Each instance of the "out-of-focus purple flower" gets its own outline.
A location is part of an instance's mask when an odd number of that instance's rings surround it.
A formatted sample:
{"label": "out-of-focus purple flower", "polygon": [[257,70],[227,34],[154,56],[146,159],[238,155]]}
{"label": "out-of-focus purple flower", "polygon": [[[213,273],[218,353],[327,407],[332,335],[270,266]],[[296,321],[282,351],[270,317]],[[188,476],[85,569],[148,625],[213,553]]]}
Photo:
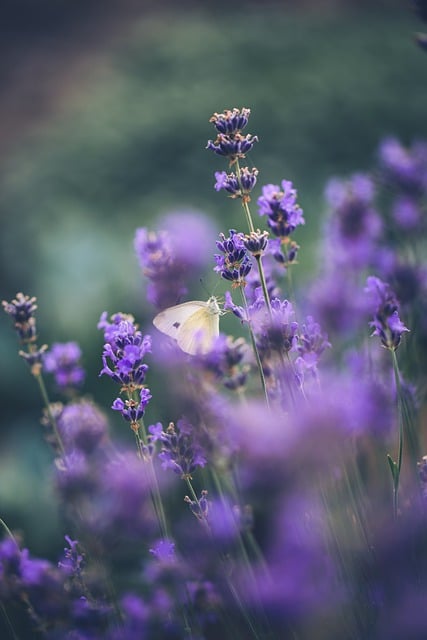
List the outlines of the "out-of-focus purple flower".
{"label": "out-of-focus purple flower", "polygon": [[83,555],[80,550],[79,543],[77,540],[72,540],[70,536],[66,535],[65,539],[69,546],[64,548],[64,554],[62,558],[58,563],[59,568],[66,576],[80,579],[84,561]]}
{"label": "out-of-focus purple flower", "polygon": [[331,210],[326,229],[327,240],[329,244],[333,262],[359,267],[370,264],[374,258],[376,247],[376,242],[382,230],[381,218],[373,205],[373,199],[375,194],[372,180],[368,175],[360,174],[355,174],[348,180],[343,180],[336,178],[331,179],[326,186],[325,195]]}
{"label": "out-of-focus purple flower", "polygon": [[36,320],[34,314],[37,308],[35,297],[30,297],[21,293],[17,293],[15,298],[11,302],[3,301],[2,304],[5,312],[13,318],[18,335],[22,342],[33,342],[36,338]]}
{"label": "out-of-focus purple flower", "polygon": [[217,137],[215,141],[209,140],[206,148],[221,156],[230,158],[230,164],[240,158],[244,158],[246,153],[252,149],[255,142],[258,142],[258,137],[248,134],[245,136],[241,133],[242,129],[247,125],[250,113],[250,109],[245,108],[239,109],[235,108],[232,110],[226,110],[222,113],[214,113],[210,120],[214,125],[218,133]]}
{"label": "out-of-focus purple flower", "polygon": [[217,247],[223,254],[215,254],[216,265],[214,269],[218,273],[225,279],[231,282],[233,287],[245,286],[245,279],[252,267],[252,262],[245,248],[244,241],[244,235],[232,229],[228,238],[221,232],[220,239],[216,243]]}
{"label": "out-of-focus purple flower", "polygon": [[15,329],[22,344],[28,345],[28,351],[19,351],[19,355],[24,359],[31,368],[34,375],[39,375],[42,365],[43,355],[47,348],[47,344],[38,348],[36,345],[37,338],[36,319],[34,314],[37,308],[35,297],[30,297],[21,293],[17,293],[15,298],[11,302],[1,301],[5,312],[13,318]]}
{"label": "out-of-focus purple flower", "polygon": [[263,352],[267,352],[271,350],[281,353],[286,353],[296,349],[298,338],[298,324],[294,319],[295,314],[292,303],[287,300],[282,301],[278,298],[271,300],[271,318],[269,315],[265,306],[264,300],[260,297],[249,309],[252,325],[254,330],[258,348]]}
{"label": "out-of-focus purple flower", "polygon": [[304,371],[309,371],[313,374],[316,375],[318,361],[323,352],[328,348],[331,347],[331,343],[328,341],[327,336],[322,330],[319,324],[314,321],[313,317],[308,316],[305,324],[302,325],[299,335],[299,339],[296,348],[299,356],[294,363],[300,373],[304,374]]}
{"label": "out-of-focus purple flower", "polygon": [[219,172],[215,172],[215,177],[216,181],[215,186],[216,191],[223,189],[229,193],[231,198],[242,198],[246,202],[250,202],[250,194],[256,184],[257,178],[259,171],[255,168],[249,169],[247,166],[240,169],[240,178],[233,173]]}
{"label": "out-of-focus purple flower", "polygon": [[400,343],[402,334],[409,331],[400,319],[398,314],[399,306],[394,293],[389,285],[378,278],[370,275],[367,279],[365,291],[369,295],[374,319],[370,322],[370,326],[374,328],[373,335],[379,336],[384,347],[392,350],[396,350]]}
{"label": "out-of-focus purple flower", "polygon": [[262,610],[267,613],[269,620],[274,622],[276,628],[283,628],[298,621],[313,622],[318,614],[333,610],[336,605],[343,602],[342,586],[338,587],[337,574],[334,561],[329,553],[326,541],[327,533],[327,523],[321,508],[312,498],[302,495],[286,496],[280,508],[276,508],[276,517],[271,525],[273,533],[271,544],[265,553],[269,568],[268,574],[262,566],[255,567],[255,579],[251,579],[243,569],[241,573],[241,587],[246,604],[254,611],[262,604]]}
{"label": "out-of-focus purple flower", "polygon": [[156,559],[163,563],[169,564],[174,563],[176,559],[175,552],[175,543],[170,540],[166,539],[159,539],[155,544],[149,551]]}
{"label": "out-of-focus purple flower", "polygon": [[211,239],[215,232],[211,221],[203,212],[186,210],[173,212],[163,217],[159,223],[161,231],[150,231],[145,228],[137,229],[134,242],[135,251],[140,265],[148,281],[147,290],[147,300],[160,310],[178,303],[188,291],[189,284],[197,278],[205,267],[211,251]]}
{"label": "out-of-focus purple flower", "polygon": [[143,361],[145,355],[151,351],[151,340],[150,336],[142,334],[134,323],[133,317],[118,313],[111,316],[111,324],[106,320],[107,314],[103,312],[97,327],[104,330],[105,345],[102,358],[104,366],[99,375],[107,375],[124,387],[133,390],[139,388],[144,384],[146,371],[148,367]]}
{"label": "out-of-focus purple flower", "polygon": [[351,335],[353,331],[359,331],[366,319],[369,311],[369,305],[363,290],[359,287],[352,274],[343,269],[327,273],[322,277],[317,279],[308,292],[309,309],[329,335],[333,335],[332,343],[335,343],[338,336],[345,338]]}
{"label": "out-of-focus purple flower", "polygon": [[184,500],[188,505],[191,511],[196,517],[200,522],[206,523],[208,517],[209,511],[210,503],[207,498],[208,492],[205,490],[201,490],[200,496],[197,500],[191,499],[187,496],[185,496]]}
{"label": "out-of-focus purple flower", "polygon": [[300,225],[305,224],[302,208],[296,202],[297,196],[297,192],[291,181],[282,180],[281,184],[281,188],[277,185],[269,184],[264,186],[262,190],[262,196],[258,197],[259,216],[267,215],[267,223],[272,232],[279,237],[287,237]]}
{"label": "out-of-focus purple flower", "polygon": [[408,231],[419,230],[422,223],[424,223],[421,209],[417,201],[413,198],[407,195],[403,195],[395,200],[392,209],[392,215],[394,220],[400,231]]}
{"label": "out-of-focus purple flower", "polygon": [[[100,485],[87,505],[86,520],[88,529],[95,534],[99,544],[103,543],[105,549],[112,544],[116,554],[126,554],[133,550],[131,543],[139,541],[142,535],[146,536],[151,534],[155,526],[155,517],[152,506],[149,480],[140,460],[131,452],[125,452],[108,461],[98,465],[98,472]],[[119,541],[126,543],[124,548],[120,549]],[[114,552],[112,547],[108,553]],[[126,550],[126,544],[131,545]]]}
{"label": "out-of-focus purple flower", "polygon": [[190,477],[197,467],[204,467],[207,461],[204,453],[199,443],[195,440],[194,433],[194,428],[184,417],[178,421],[176,426],[171,422],[166,430],[160,429],[158,424],[149,427],[152,442],[161,441],[161,450],[159,454],[159,458],[162,462],[163,469],[171,469],[185,479]]}
{"label": "out-of-focus purple flower", "polygon": [[149,401],[152,397],[148,388],[144,388],[140,390],[140,401],[129,399],[124,401],[120,398],[118,398],[113,402],[112,409],[116,411],[119,411],[124,419],[134,424],[138,422],[143,416]]}
{"label": "out-of-focus purple flower", "polygon": [[85,373],[80,363],[81,355],[81,350],[79,346],[76,342],[69,342],[67,343],[54,343],[45,354],[43,360],[43,366],[45,371],[53,374],[57,385],[62,390],[68,390],[79,389],[83,384],[85,377]]}
{"label": "out-of-focus purple flower", "polygon": [[203,370],[213,373],[216,379],[222,382],[225,387],[231,390],[241,390],[245,386],[248,374],[248,368],[244,366],[243,362],[248,352],[248,346],[243,337],[235,340],[230,336],[220,335],[215,342],[212,350],[207,354],[200,358],[200,365]]}
{"label": "out-of-focus purple flower", "polygon": [[396,137],[388,137],[383,140],[379,147],[379,156],[380,166],[383,172],[384,178],[390,186],[395,188],[397,186],[407,193],[418,195],[424,192],[427,187],[427,144],[422,142],[414,142],[410,148],[405,148]]}
{"label": "out-of-focus purple flower", "polygon": [[108,423],[106,417],[94,403],[88,400],[82,400],[80,401],[71,403],[62,408],[58,414],[57,419],[58,428],[62,441],[67,452],[71,451],[75,449],[89,455],[95,450],[102,440],[106,438],[108,431]]}

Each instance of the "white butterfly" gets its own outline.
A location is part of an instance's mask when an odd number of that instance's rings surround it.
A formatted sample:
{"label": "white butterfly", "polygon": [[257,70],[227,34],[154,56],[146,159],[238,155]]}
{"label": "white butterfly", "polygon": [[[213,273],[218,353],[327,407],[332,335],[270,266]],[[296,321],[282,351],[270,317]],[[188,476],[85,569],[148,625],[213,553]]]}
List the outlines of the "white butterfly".
{"label": "white butterfly", "polygon": [[191,355],[208,353],[212,348],[213,344],[219,333],[219,317],[222,313],[215,296],[211,296],[207,302],[201,301],[189,301],[166,309],[155,316],[153,323],[156,328],[165,334],[175,339],[182,351]]}

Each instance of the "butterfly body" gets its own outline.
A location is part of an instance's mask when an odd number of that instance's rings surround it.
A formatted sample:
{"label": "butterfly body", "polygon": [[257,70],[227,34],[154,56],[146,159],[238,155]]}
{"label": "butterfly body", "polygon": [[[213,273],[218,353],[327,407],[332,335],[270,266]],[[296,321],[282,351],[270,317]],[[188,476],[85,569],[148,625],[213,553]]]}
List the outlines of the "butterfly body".
{"label": "butterfly body", "polygon": [[219,317],[222,312],[215,297],[211,296],[207,302],[201,301],[190,301],[165,309],[154,318],[153,323],[156,328],[163,333],[175,339],[182,351],[191,355],[208,353],[212,348],[213,344],[219,333]]}

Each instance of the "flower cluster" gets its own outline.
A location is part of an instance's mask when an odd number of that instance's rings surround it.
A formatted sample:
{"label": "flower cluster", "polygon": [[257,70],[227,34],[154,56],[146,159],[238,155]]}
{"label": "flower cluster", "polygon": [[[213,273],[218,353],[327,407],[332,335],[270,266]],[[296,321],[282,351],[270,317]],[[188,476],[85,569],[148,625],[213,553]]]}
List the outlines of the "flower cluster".
{"label": "flower cluster", "polygon": [[27,362],[36,376],[40,372],[44,352],[46,351],[47,345],[38,348],[36,344],[37,338],[37,334],[35,314],[37,307],[35,297],[26,296],[22,293],[17,293],[16,298],[10,302],[4,301],[2,303],[5,312],[12,317],[20,342],[28,347],[28,351],[20,351],[19,353]]}
{"label": "flower cluster", "polygon": [[250,114],[250,110],[246,108],[239,109],[235,108],[231,110],[227,110],[222,113],[214,113],[210,120],[214,125],[218,133],[217,137],[215,141],[209,140],[206,148],[221,156],[229,158],[231,165],[240,158],[244,158],[246,154],[251,150],[256,142],[258,142],[258,137],[250,134],[243,135],[241,132],[247,125]]}
{"label": "flower cluster", "polygon": [[302,208],[296,203],[297,193],[291,181],[286,180],[281,181],[281,188],[277,185],[269,184],[265,185],[262,190],[262,195],[258,199],[258,211],[261,216],[267,215],[267,224],[275,236],[282,238],[286,238],[295,231],[298,225],[305,224]]}
{"label": "flower cluster", "polygon": [[63,391],[78,389],[82,386],[85,378],[85,373],[80,363],[81,355],[81,350],[78,344],[74,342],[66,343],[54,343],[51,347],[45,354],[43,360],[43,367],[45,371],[54,375],[55,381],[58,387]]}
{"label": "flower cluster", "polygon": [[246,250],[245,239],[242,233],[238,233],[234,230],[230,230],[228,237],[221,233],[220,240],[216,241],[216,245],[222,254],[215,254],[216,265],[215,270],[220,276],[226,280],[231,281],[233,287],[245,286],[245,278],[249,273],[252,268],[252,262]]}
{"label": "flower cluster", "polygon": [[367,278],[366,291],[371,298],[374,317],[370,324],[374,330],[372,335],[376,335],[380,337],[382,345],[388,349],[395,350],[399,346],[403,332],[410,331],[399,318],[399,306],[394,293],[388,284],[373,276]]}
{"label": "flower cluster", "polygon": [[161,443],[161,451],[159,455],[163,468],[172,470],[183,478],[187,478],[191,479],[191,475],[197,467],[204,467],[207,461],[200,446],[195,442],[194,435],[194,427],[184,418],[178,421],[176,426],[171,422],[165,432],[160,423],[149,427],[152,441]]}

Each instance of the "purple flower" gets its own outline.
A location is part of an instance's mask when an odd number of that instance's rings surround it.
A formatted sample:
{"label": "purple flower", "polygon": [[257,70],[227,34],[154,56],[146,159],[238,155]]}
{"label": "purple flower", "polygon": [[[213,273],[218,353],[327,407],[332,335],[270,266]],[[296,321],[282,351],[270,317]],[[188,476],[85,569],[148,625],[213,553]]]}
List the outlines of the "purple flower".
{"label": "purple flower", "polygon": [[371,276],[367,278],[365,291],[370,297],[374,317],[370,324],[374,329],[372,335],[376,335],[380,337],[382,345],[391,350],[396,350],[400,343],[402,334],[409,331],[400,319],[398,314],[399,306],[394,293],[389,285],[376,277]]}
{"label": "purple flower", "polygon": [[88,400],[84,400],[71,403],[62,408],[57,417],[57,424],[61,439],[67,452],[77,450],[87,454],[94,452],[102,440],[106,438],[108,430],[108,423],[104,414],[99,410],[95,404]]}
{"label": "purple flower", "polygon": [[297,193],[291,181],[283,180],[281,183],[281,188],[277,185],[269,184],[264,186],[262,190],[262,196],[258,197],[259,216],[268,215],[267,223],[274,235],[281,237],[287,237],[300,225],[305,224],[302,208],[296,203]]}
{"label": "purple flower", "polygon": [[374,194],[374,188],[372,180],[369,176],[362,174],[355,174],[348,180],[333,178],[328,182],[325,192],[326,199],[331,209],[330,215],[326,227],[326,236],[334,263],[347,264],[357,267],[361,267],[374,262],[377,249],[376,243],[382,230],[381,218],[373,205]]}
{"label": "purple flower", "polygon": [[142,388],[140,391],[140,402],[130,399],[124,401],[120,398],[118,398],[113,402],[112,409],[116,411],[119,411],[124,419],[134,424],[138,422],[143,417],[146,408],[152,396],[148,388]]}
{"label": "purple flower", "polygon": [[163,563],[169,564],[175,562],[175,543],[167,539],[159,539],[155,544],[149,551],[156,559]]}
{"label": "purple flower", "polygon": [[419,195],[424,192],[427,187],[427,144],[422,142],[416,142],[408,149],[403,146],[400,141],[393,137],[388,137],[383,140],[379,148],[379,158],[384,177],[388,184],[394,187],[398,186],[407,193],[411,193],[415,195]]}
{"label": "purple flower", "polygon": [[247,108],[237,109],[239,108],[234,108],[231,110],[225,110],[224,112],[220,113],[215,112],[212,116],[209,121],[213,123],[218,132],[225,135],[234,135],[241,132],[242,129],[247,125],[251,111]]}
{"label": "purple flower", "polygon": [[215,187],[216,192],[223,189],[232,195],[229,197],[236,198],[241,198],[246,202],[250,201],[249,193],[252,191],[256,184],[258,172],[257,168],[248,169],[248,167],[243,167],[240,171],[240,179],[233,173],[228,174],[224,171],[215,173],[216,182]]}
{"label": "purple flower", "polygon": [[84,559],[82,554],[79,549],[79,541],[70,539],[70,536],[66,535],[65,539],[69,546],[64,548],[64,554],[62,558],[58,563],[58,568],[68,576],[80,579],[82,570],[84,563]]}
{"label": "purple flower", "polygon": [[103,312],[97,327],[104,330],[105,345],[102,358],[104,366],[99,375],[107,375],[120,384],[131,390],[139,388],[144,384],[146,371],[148,367],[143,361],[145,355],[151,351],[151,340],[150,336],[142,334],[134,323],[133,317],[119,313],[111,316],[111,324],[106,320],[107,312]]}
{"label": "purple flower", "polygon": [[196,441],[194,435],[194,428],[184,417],[178,421],[176,426],[171,422],[166,431],[160,430],[159,424],[149,427],[152,442],[161,441],[161,450],[159,454],[159,458],[162,462],[163,469],[171,469],[182,478],[191,478],[191,475],[197,467],[204,467],[206,463],[206,458],[201,447]]}
{"label": "purple flower", "polygon": [[3,301],[2,304],[5,312],[12,317],[14,321],[14,325],[21,343],[28,345],[28,351],[19,351],[19,355],[24,359],[31,368],[33,375],[39,375],[41,368],[44,353],[48,345],[44,345],[39,348],[35,344],[37,340],[36,319],[34,313],[37,308],[35,296],[31,298],[19,292],[11,302]]}
{"label": "purple flower", "polygon": [[148,279],[147,292],[147,300],[160,310],[178,303],[188,291],[188,286],[190,282],[200,276],[200,272],[206,265],[210,250],[211,238],[214,233],[213,224],[204,213],[197,211],[178,211],[167,215],[160,221],[161,231],[149,231],[145,228],[137,229],[134,242],[135,251],[144,275]]}
{"label": "purple flower", "polygon": [[255,233],[255,231],[250,232],[250,234],[246,234],[243,239],[243,243],[246,249],[255,256],[260,256],[265,250],[267,246],[268,242],[268,232],[264,231],[262,232],[258,229]]}
{"label": "purple flower", "polygon": [[253,326],[258,347],[263,352],[267,352],[271,350],[284,353],[295,349],[298,341],[298,324],[294,319],[295,314],[292,303],[287,300],[282,301],[276,298],[271,301],[271,308],[272,314],[271,319],[267,311],[263,298],[259,297],[249,309],[251,320]]}
{"label": "purple flower", "polygon": [[212,350],[207,354],[200,358],[200,366],[203,370],[211,373],[227,388],[231,390],[241,390],[245,386],[248,375],[248,368],[243,362],[248,353],[248,346],[243,338],[234,339],[230,336],[220,335],[215,342]]}
{"label": "purple flower", "polygon": [[245,136],[240,132],[247,124],[250,113],[250,110],[244,108],[240,110],[236,108],[232,110],[226,110],[222,113],[214,113],[210,120],[214,125],[218,133],[217,137],[215,141],[209,140],[206,148],[212,150],[217,154],[230,159],[230,165],[239,158],[244,158],[246,153],[250,151],[258,138],[249,134]]}
{"label": "purple flower", "polygon": [[307,370],[316,375],[318,361],[322,353],[331,346],[326,334],[322,331],[320,325],[314,321],[312,317],[308,316],[305,324],[302,325],[299,335],[298,343],[296,348],[299,355],[295,363],[298,370],[302,373]]}
{"label": "purple flower", "polygon": [[58,387],[63,390],[71,390],[81,387],[85,377],[85,373],[80,364],[81,354],[81,350],[79,346],[76,342],[70,342],[66,343],[54,343],[51,347],[45,354],[43,360],[43,366],[45,371],[54,375],[55,381]]}
{"label": "purple flower", "polygon": [[252,262],[244,246],[244,235],[232,229],[228,238],[222,233],[220,235],[220,240],[216,242],[217,248],[221,251],[223,255],[219,254],[215,254],[216,267],[213,269],[225,279],[232,282],[232,287],[244,286],[246,277],[252,268]]}
{"label": "purple flower", "polygon": [[36,298],[27,296],[22,293],[17,293],[15,298],[11,302],[3,301],[2,304],[5,312],[12,317],[15,323],[15,327],[22,342],[34,342],[36,339],[36,320],[34,314],[37,308],[36,302]]}

